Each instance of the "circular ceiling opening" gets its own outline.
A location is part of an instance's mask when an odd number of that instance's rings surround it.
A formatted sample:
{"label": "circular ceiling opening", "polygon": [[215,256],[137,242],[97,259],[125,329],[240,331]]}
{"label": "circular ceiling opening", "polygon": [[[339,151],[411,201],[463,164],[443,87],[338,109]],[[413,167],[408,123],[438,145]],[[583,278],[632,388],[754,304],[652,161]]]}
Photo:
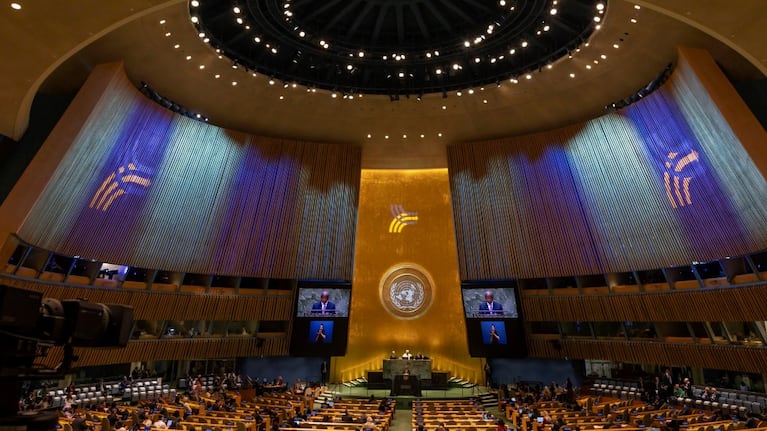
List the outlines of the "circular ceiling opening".
{"label": "circular ceiling opening", "polygon": [[577,49],[602,22],[606,14],[606,0],[501,0],[490,2],[477,0],[190,0],[189,7],[191,18],[201,37],[222,55],[231,58],[234,67],[243,67],[287,83],[351,94],[419,95],[457,90],[500,82],[546,66]]}

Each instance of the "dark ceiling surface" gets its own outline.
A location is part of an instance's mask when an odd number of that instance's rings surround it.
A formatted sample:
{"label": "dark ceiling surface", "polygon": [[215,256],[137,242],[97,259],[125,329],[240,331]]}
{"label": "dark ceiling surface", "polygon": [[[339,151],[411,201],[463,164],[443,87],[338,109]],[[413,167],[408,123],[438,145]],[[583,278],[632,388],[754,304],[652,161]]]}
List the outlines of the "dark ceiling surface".
{"label": "dark ceiling surface", "polygon": [[241,66],[278,79],[305,86],[350,93],[400,95],[407,94],[417,95],[461,89],[498,82],[541,68],[574,51],[586,42],[607,11],[607,0],[502,0],[494,1],[462,0],[251,0],[245,3],[232,1],[191,1],[189,10],[201,37],[221,53]]}

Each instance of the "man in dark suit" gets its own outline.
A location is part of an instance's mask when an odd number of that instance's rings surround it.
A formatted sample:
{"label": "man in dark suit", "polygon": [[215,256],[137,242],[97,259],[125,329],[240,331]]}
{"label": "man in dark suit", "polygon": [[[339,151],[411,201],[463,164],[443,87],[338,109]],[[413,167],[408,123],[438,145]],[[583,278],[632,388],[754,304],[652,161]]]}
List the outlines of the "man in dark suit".
{"label": "man in dark suit", "polygon": [[481,302],[479,306],[479,310],[480,314],[495,315],[500,315],[504,314],[502,305],[498,302],[494,301],[494,294],[490,291],[486,291],[484,297],[485,295],[485,301]]}
{"label": "man in dark suit", "polygon": [[329,294],[326,290],[321,293],[320,301],[315,302],[312,307],[311,312],[313,314],[335,314],[335,304],[329,300]]}
{"label": "man in dark suit", "polygon": [[328,379],[329,369],[327,360],[323,360],[320,367],[321,371],[321,382],[320,382],[323,386],[327,383]]}

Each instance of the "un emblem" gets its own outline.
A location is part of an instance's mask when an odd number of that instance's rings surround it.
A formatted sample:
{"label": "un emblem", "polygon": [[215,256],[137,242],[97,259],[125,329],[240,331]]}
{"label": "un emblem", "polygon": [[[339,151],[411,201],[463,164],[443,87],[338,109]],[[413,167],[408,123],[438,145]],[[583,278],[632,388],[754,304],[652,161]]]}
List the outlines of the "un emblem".
{"label": "un emblem", "polygon": [[426,270],[416,264],[400,264],[387,270],[381,280],[379,288],[379,294],[382,305],[390,314],[402,319],[413,319],[419,317],[426,312],[432,303],[433,293],[433,281]]}

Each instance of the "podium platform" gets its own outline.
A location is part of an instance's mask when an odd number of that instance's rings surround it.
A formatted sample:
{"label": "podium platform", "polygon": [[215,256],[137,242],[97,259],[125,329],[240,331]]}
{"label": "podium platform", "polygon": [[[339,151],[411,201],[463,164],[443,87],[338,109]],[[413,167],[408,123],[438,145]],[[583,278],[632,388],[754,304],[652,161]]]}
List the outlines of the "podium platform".
{"label": "podium platform", "polygon": [[390,396],[396,396],[407,395],[419,397],[421,396],[421,389],[420,380],[417,376],[409,375],[396,375],[393,380],[391,389]]}

